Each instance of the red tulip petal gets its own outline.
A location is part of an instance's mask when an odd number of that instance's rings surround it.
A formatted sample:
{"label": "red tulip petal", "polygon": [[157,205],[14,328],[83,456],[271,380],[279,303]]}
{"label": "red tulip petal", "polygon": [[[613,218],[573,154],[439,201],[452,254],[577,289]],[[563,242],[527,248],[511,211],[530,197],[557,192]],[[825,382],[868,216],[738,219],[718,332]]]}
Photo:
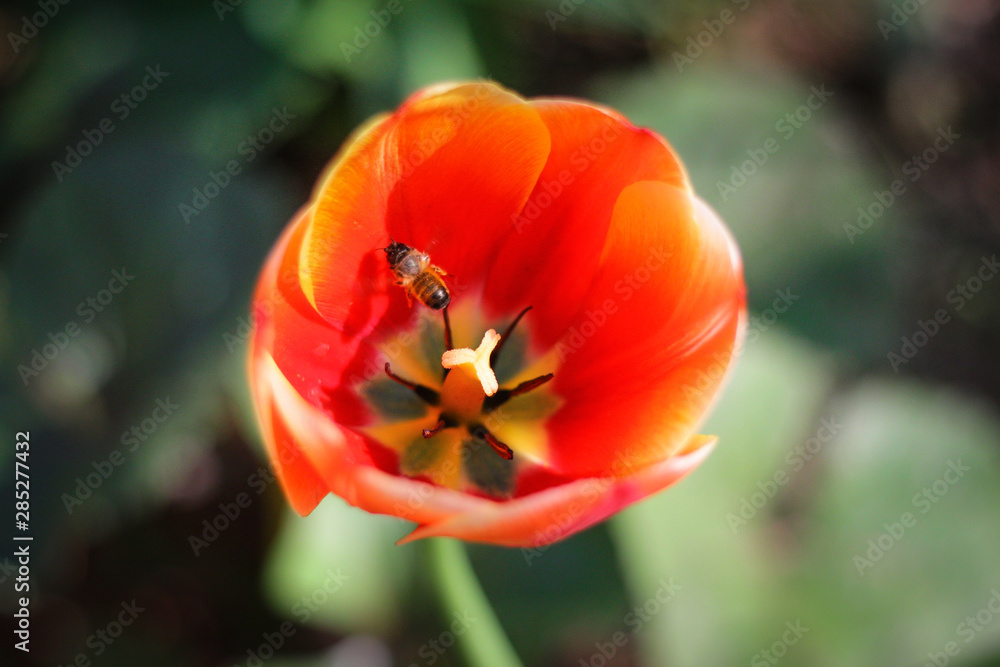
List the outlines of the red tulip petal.
{"label": "red tulip petal", "polygon": [[487,281],[486,302],[494,313],[503,315],[533,304],[531,323],[538,345],[544,349],[561,337],[578,310],[596,270],[616,202],[624,187],[639,181],[656,180],[687,188],[687,181],[682,165],[664,140],[649,130],[636,128],[618,113],[581,102],[566,100],[534,100],[532,104],[549,129],[553,148],[521,215],[513,220],[513,232],[498,252]]}
{"label": "red tulip petal", "polygon": [[[325,413],[306,402],[297,392],[270,358],[263,358],[258,366],[259,384],[263,389],[262,399],[274,402],[275,434],[293,443],[322,480],[325,490],[340,496],[349,503],[367,511],[397,516],[420,523],[440,521],[459,513],[480,510],[492,501],[433,485],[425,482],[386,473],[356,455],[358,449],[349,441],[360,438],[356,434],[338,427]],[[300,488],[286,486],[283,480],[282,485],[290,495],[303,492]]]}
{"label": "red tulip petal", "polygon": [[[385,165],[386,155],[391,149],[388,139],[398,121],[396,116],[380,116],[360,128],[347,141],[341,152],[326,170],[313,195],[310,220],[306,223],[298,255],[289,259],[299,266],[301,290],[314,310],[349,337],[366,339],[389,307],[388,280],[384,256],[375,249],[388,244],[384,213],[389,192],[395,181]],[[404,319],[407,315],[397,307],[396,318]]]}
{"label": "red tulip petal", "polygon": [[269,351],[275,361],[288,375],[298,392],[315,405],[327,408],[333,418],[342,424],[353,425],[364,423],[368,420],[367,408],[351,388],[344,386],[352,378],[372,377],[381,371],[376,348],[364,339],[348,335],[319,315],[302,292],[299,282],[299,261],[301,245],[311,216],[311,209],[304,209],[294,217],[267,260],[254,298],[253,311],[257,325],[254,346]]}
{"label": "red tulip petal", "polygon": [[258,413],[268,450],[269,459],[272,463],[278,480],[293,509],[303,516],[308,515],[329,492],[329,488],[309,459],[305,457],[295,437],[288,428],[286,418],[270,398],[270,388],[265,384],[266,380],[259,380],[257,384],[260,388],[257,394]]}
{"label": "red tulip petal", "polygon": [[420,527],[398,542],[403,543],[431,536],[451,537],[512,547],[535,547],[561,540],[598,522],[628,506],[677,482],[703,462],[714,446],[715,437],[698,435],[690,439],[689,452],[657,463],[628,477],[585,478],[505,502],[490,503]]}
{"label": "red tulip petal", "polygon": [[[745,308],[740,263],[735,246],[713,212],[692,197],[684,170],[665,141],[609,110],[567,100],[526,101],[496,85],[445,84],[419,91],[392,115],[376,117],[354,135],[327,170],[309,205],[292,221],[266,262],[254,300],[255,328],[250,359],[251,384],[270,458],[295,510],[306,515],[328,491],[367,511],[399,516],[422,524],[403,542],[432,534],[513,546],[539,545],[561,539],[680,479],[708,456],[713,438],[692,435],[716,393],[734,352]],[[453,275],[447,282],[460,306],[479,311],[478,299],[461,300],[483,286],[487,320],[506,321],[525,305],[535,306],[527,323],[537,351],[562,356],[551,385],[554,412],[545,423],[544,468],[523,459],[514,498],[503,502],[397,475],[397,455],[351,428],[369,424],[368,408],[353,389],[359,380],[381,371],[379,344],[425,311],[410,306],[379,251],[391,237],[430,254],[433,262]],[[458,308],[455,330],[465,341],[470,320]],[[661,256],[655,270],[647,263],[652,248]]]}
{"label": "red tulip petal", "polygon": [[443,93],[414,97],[389,119],[358,138],[332,169],[325,183],[319,188],[312,222],[303,243],[303,290],[316,309],[330,322],[356,322],[347,332],[361,336],[367,335],[390,306],[397,310],[388,319],[396,324],[411,316],[402,290],[390,284],[384,256],[375,249],[388,243],[389,236],[430,254],[433,262],[452,274],[455,297],[485,278],[484,266],[492,259],[500,239],[509,232],[511,216],[519,211],[536,181],[549,152],[548,130],[532,107],[517,96],[489,83],[476,83],[445,89]]}
{"label": "red tulip petal", "polygon": [[272,260],[280,259],[280,249],[283,243],[279,243],[265,266],[257,292],[254,310],[256,326],[248,359],[250,384],[266,449],[277,478],[294,510],[303,516],[309,514],[329,491],[325,483],[302,453],[294,438],[289,436],[282,415],[277,411],[271,398],[272,390],[269,377],[265,370],[267,363],[272,363],[268,349],[272,348],[275,332],[272,307],[276,294],[276,282],[278,262]]}
{"label": "red tulip petal", "polygon": [[[310,211],[306,209],[299,212],[285,230],[266,261],[255,293],[252,310],[255,327],[249,354],[249,376],[269,456],[275,467],[277,477],[296,511],[307,515],[330,490],[291,436],[283,415],[274,412],[267,366],[274,363],[289,370],[297,393],[311,398],[314,405],[328,407],[329,416],[343,423],[359,423],[366,418],[366,409],[353,391],[340,391],[345,374],[364,373],[358,367],[361,361],[377,354],[374,348],[360,340],[344,336],[316,313],[298,288],[298,251]],[[387,464],[371,455],[363,441],[354,438],[344,445],[354,449],[354,456],[382,466]]]}
{"label": "red tulip petal", "polygon": [[484,268],[493,260],[500,241],[511,232],[511,218],[520,211],[536,182],[550,152],[549,131],[535,110],[520,97],[491,84],[474,84],[450,90],[446,96],[423,99],[407,108],[407,121],[400,124],[394,138],[402,156],[418,150],[425,142],[440,143],[433,138],[442,131],[442,116],[454,115],[448,133],[453,135],[397,185],[390,198],[388,211],[389,229],[410,239],[407,243],[430,253],[433,261],[454,276],[455,292],[459,294],[486,279]]}
{"label": "red tulip petal", "polygon": [[275,348],[276,331],[287,325],[286,311],[290,305],[281,292],[282,284],[297,283],[297,275],[290,281],[281,280],[281,264],[288,244],[307,212],[301,210],[288,226],[266,260],[255,292],[252,313],[255,326],[248,356],[250,386],[254,397],[264,442],[277,477],[293,508],[303,516],[309,514],[328,492],[326,485],[302,454],[295,442],[282,427],[283,421],[280,414],[275,414],[266,366],[271,357],[269,351]]}
{"label": "red tulip petal", "polygon": [[674,454],[701,422],[731,363],[745,302],[737,248],[719,218],[705,205],[674,185],[645,181],[625,188],[616,206],[596,278],[561,349],[565,360],[556,373],[555,390],[566,402],[548,421],[552,466],[564,474],[576,476],[600,473],[622,458],[639,468]]}

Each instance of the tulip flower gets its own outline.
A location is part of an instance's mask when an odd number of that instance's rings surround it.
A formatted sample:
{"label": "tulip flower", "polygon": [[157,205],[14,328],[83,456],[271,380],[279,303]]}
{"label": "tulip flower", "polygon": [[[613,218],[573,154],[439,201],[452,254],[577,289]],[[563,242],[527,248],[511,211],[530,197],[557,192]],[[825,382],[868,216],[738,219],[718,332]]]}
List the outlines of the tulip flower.
{"label": "tulip flower", "polygon": [[[305,516],[330,492],[369,512],[394,515],[419,524],[402,542],[432,535],[529,548],[555,542],[677,482],[707,458],[715,439],[696,433],[730,369],[743,330],[745,293],[739,252],[723,223],[693,192],[683,166],[665,140],[604,106],[573,99],[525,99],[491,82],[438,85],[413,94],[396,112],[375,117],[356,131],[322,175],[310,201],[295,215],[266,260],[255,294],[249,369],[254,401],[269,456],[293,509]],[[446,290],[428,304],[422,301],[413,276],[425,274],[423,290],[441,282]],[[404,252],[416,253],[404,267]]]}

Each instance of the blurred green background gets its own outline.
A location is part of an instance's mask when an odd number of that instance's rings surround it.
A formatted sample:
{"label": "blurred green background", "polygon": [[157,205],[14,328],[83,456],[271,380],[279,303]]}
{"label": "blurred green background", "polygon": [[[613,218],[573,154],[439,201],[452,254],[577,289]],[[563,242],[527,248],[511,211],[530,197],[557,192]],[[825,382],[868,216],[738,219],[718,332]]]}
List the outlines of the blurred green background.
{"label": "blurred green background", "polygon": [[[1000,21],[997,3],[986,0],[871,1],[417,0],[359,2],[232,0],[143,3],[45,0],[2,5],[0,59],[0,450],[4,471],[13,471],[15,432],[31,432],[32,653],[13,651],[13,545],[0,554],[5,665],[187,665],[358,666],[465,665],[451,633],[454,612],[436,595],[422,546],[392,546],[410,527],[328,498],[308,520],[293,516],[267,469],[249,407],[243,371],[249,293],[264,255],[349,131],[374,112],[394,108],[417,87],[444,79],[489,77],[528,96],[574,95],[606,103],[667,137],[684,159],[698,192],[723,215],[742,246],[753,321],[737,371],[703,431],[721,436],[710,460],[682,484],[562,543],[538,552],[471,546],[475,569],[525,665],[658,666],[757,665],[1000,665],[1000,283],[994,258],[1000,247]],[[115,622],[133,600],[135,619],[114,638]],[[3,473],[0,498],[13,505],[13,474]],[[241,496],[250,499],[234,519],[218,520]],[[213,537],[204,527],[213,520],[228,526]],[[11,546],[13,516],[0,532]]]}

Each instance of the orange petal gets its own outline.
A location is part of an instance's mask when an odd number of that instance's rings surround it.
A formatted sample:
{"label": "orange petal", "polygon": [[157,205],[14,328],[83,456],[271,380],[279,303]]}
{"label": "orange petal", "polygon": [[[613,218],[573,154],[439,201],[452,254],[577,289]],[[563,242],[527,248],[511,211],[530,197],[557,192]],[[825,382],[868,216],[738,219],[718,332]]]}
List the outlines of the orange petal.
{"label": "orange petal", "polygon": [[287,427],[287,421],[270,398],[270,388],[258,382],[259,389],[255,391],[258,403],[258,413],[268,452],[268,457],[273,466],[278,480],[293,509],[303,516],[308,515],[329,492],[328,486],[309,460],[305,457],[294,436]]}
{"label": "orange petal", "polygon": [[[275,413],[267,364],[272,363],[269,350],[273,348],[275,333],[275,304],[285,303],[278,290],[281,260],[289,239],[293,234],[297,224],[293,221],[286,229],[281,238],[271,252],[262,272],[254,297],[253,317],[255,324],[248,356],[248,375],[265,446],[279,482],[295,511],[304,516],[310,513],[328,492],[326,485],[302,453],[294,439],[287,434],[282,416]],[[301,219],[302,212],[295,219]]]}
{"label": "orange petal", "polygon": [[615,205],[623,188],[638,181],[657,180],[687,189],[687,179],[679,160],[664,140],[653,132],[635,127],[618,113],[584,102],[568,100],[535,100],[531,103],[548,128],[553,142],[549,157],[524,209],[508,223],[513,232],[498,252],[486,284],[485,299],[495,314],[505,316],[533,304],[532,325],[538,344],[544,349],[561,336],[577,312],[598,266]]}
{"label": "orange petal", "polygon": [[[385,213],[386,201],[396,178],[386,169],[385,156],[392,148],[388,138],[397,122],[395,117],[379,116],[355,131],[324,173],[313,194],[311,212],[295,255],[286,261],[296,267],[303,296],[317,313],[352,337],[367,337],[390,306],[390,295],[385,288],[387,268],[384,255],[376,249],[387,244]],[[408,314],[397,303],[396,318],[404,320]]]}
{"label": "orange petal", "polygon": [[[517,96],[491,83],[475,83],[446,88],[434,94],[421,93],[402,106],[393,116],[360,136],[333,168],[317,194],[313,218],[302,247],[303,289],[310,301],[325,318],[333,322],[356,322],[348,331],[364,336],[387,309],[393,309],[390,319],[405,319],[410,313],[402,290],[390,284],[384,256],[375,249],[387,244],[389,237],[431,254],[432,262],[452,275],[453,297],[458,297],[485,277],[484,267],[493,259],[498,242],[510,231],[510,217],[520,209],[536,181],[549,152],[548,131],[532,107]],[[391,302],[367,303],[371,295]]]}
{"label": "orange petal", "polygon": [[[439,521],[458,513],[476,510],[492,501],[382,471],[358,455],[359,447],[350,441],[361,439],[356,434],[338,427],[325,413],[306,402],[295,390],[271,359],[263,357],[258,366],[258,383],[262,390],[261,398],[272,403],[276,433],[294,443],[301,454],[300,459],[307,462],[316,473],[326,490],[340,496],[349,503],[370,512],[392,515],[420,523]],[[289,495],[302,494],[302,489],[281,482]]]}
{"label": "orange petal", "polygon": [[548,422],[553,467],[562,473],[575,476],[600,473],[622,456],[640,468],[674,454],[696,429],[716,395],[730,365],[744,311],[744,294],[741,265],[736,247],[722,223],[708,207],[678,187],[658,182],[643,182],[627,187],[617,203],[595,280],[559,349],[564,361],[554,376],[555,390],[566,402]]}
{"label": "orange petal", "polygon": [[[678,480],[706,458],[712,438],[691,435],[716,394],[732,358],[744,315],[744,297],[739,256],[724,227],[707,207],[692,198],[684,171],[666,143],[650,131],[636,129],[617,113],[579,102],[544,100],[529,103],[493,84],[447,84],[418,92],[393,115],[377,117],[359,130],[329,167],[309,206],[296,216],[269,257],[255,295],[256,324],[250,357],[251,383],[270,458],[295,510],[306,515],[328,491],[365,510],[408,518],[422,525],[403,542],[432,534],[514,546],[540,545],[565,537]],[[534,304],[532,330],[541,349],[559,343],[564,357],[552,386],[565,402],[547,424],[554,471],[547,470],[511,501],[497,502],[393,474],[396,464],[349,427],[366,423],[365,408],[349,385],[378,359],[377,342],[416,317],[380,252],[391,236],[430,254],[433,262],[453,275],[449,282],[455,301],[485,285],[486,304],[496,316]],[[537,204],[540,211],[524,224],[525,204]],[[648,263],[653,250],[659,259],[655,271]]]}
{"label": "orange petal", "polygon": [[[295,381],[295,391],[313,398],[316,404],[328,403],[332,413],[347,423],[363,421],[365,407],[353,392],[341,390],[345,374],[357,367],[359,360],[375,354],[375,350],[355,339],[345,337],[311,309],[298,286],[297,251],[311,211],[304,209],[299,211],[285,230],[266,260],[253,298],[252,315],[254,325],[248,357],[250,383],[268,454],[280,483],[295,510],[307,515],[330,490],[303,453],[287,426],[284,415],[277,412],[272,397],[270,365],[283,365]],[[355,457],[367,457],[363,444],[354,442]]]}
{"label": "orange petal", "polygon": [[692,438],[686,453],[655,464],[628,477],[620,478],[611,476],[581,479],[508,501],[483,505],[419,527],[399,542],[404,543],[425,537],[440,536],[515,547],[537,547],[563,539],[600,521],[628,506],[677,482],[703,462],[714,446],[715,437],[698,435]]}
{"label": "orange petal", "polygon": [[[308,227],[312,211],[307,208],[298,213],[285,231],[269,257],[262,273],[254,299],[253,310],[258,326],[254,344],[270,353],[279,367],[286,372],[296,390],[315,405],[328,407],[333,417],[340,423],[350,425],[365,424],[368,418],[366,406],[349,386],[363,379],[382,375],[378,351],[368,340],[343,332],[343,325],[337,326],[322,318],[312,307],[301,288],[299,261],[302,242]],[[260,337],[265,330],[267,334],[266,339]]]}

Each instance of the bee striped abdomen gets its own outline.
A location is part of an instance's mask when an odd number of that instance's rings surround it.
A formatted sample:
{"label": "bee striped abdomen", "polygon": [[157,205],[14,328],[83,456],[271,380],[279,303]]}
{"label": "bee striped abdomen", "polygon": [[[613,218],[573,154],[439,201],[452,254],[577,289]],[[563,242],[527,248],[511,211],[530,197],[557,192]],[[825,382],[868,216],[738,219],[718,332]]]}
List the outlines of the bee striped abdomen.
{"label": "bee striped abdomen", "polygon": [[425,305],[435,310],[440,310],[446,307],[450,302],[450,294],[442,279],[435,273],[431,271],[425,271],[416,277],[410,286],[411,293]]}
{"label": "bee striped abdomen", "polygon": [[383,248],[390,268],[396,279],[396,284],[404,288],[408,295],[415,298],[428,307],[437,310],[442,310],[449,305],[451,297],[447,286],[440,277],[445,272],[432,264],[429,255],[392,239],[390,246]]}

